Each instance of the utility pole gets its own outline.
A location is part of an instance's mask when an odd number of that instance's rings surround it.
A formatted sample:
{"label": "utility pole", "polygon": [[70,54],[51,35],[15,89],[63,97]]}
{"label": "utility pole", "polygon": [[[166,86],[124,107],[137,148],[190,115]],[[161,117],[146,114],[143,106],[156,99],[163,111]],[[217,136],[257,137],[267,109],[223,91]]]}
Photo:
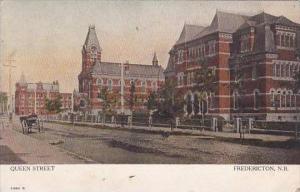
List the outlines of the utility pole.
{"label": "utility pole", "polygon": [[122,61],[121,66],[121,113],[124,114],[124,64]]}
{"label": "utility pole", "polygon": [[13,113],[12,105],[13,101],[12,94],[12,68],[16,68],[16,66],[11,64],[17,60],[15,60],[13,59],[15,52],[13,52],[9,57],[7,61],[9,63],[2,66],[7,67],[8,67],[9,71],[9,92],[8,96],[9,110],[8,109],[10,115],[11,114]]}

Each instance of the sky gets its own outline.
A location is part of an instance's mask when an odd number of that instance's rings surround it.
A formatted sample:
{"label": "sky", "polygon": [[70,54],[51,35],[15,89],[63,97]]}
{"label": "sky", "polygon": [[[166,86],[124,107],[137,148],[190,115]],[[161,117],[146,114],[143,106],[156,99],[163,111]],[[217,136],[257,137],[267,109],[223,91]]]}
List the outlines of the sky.
{"label": "sky", "polygon": [[263,11],[278,16],[283,15],[295,22],[300,23],[300,1],[273,1],[257,2],[247,1],[172,1],[74,1],[69,0],[55,1],[20,1],[3,0],[1,4],[0,36],[1,40],[1,63],[0,72],[1,84],[0,89],[8,91],[8,69],[1,64],[7,64],[10,54],[15,59],[12,80],[13,84],[19,81],[22,71],[25,75],[27,82],[51,82],[57,79],[60,83],[60,91],[65,92],[71,92],[74,88],[78,90],[78,81],[77,77],[81,69],[81,50],[90,24],[95,25],[102,52],[102,61],[123,62],[128,61],[132,63],[151,64],[154,51],[156,52],[161,65],[165,68],[168,60],[168,53],[178,38],[185,23],[207,26],[212,20],[216,10],[247,15],[253,15]]}

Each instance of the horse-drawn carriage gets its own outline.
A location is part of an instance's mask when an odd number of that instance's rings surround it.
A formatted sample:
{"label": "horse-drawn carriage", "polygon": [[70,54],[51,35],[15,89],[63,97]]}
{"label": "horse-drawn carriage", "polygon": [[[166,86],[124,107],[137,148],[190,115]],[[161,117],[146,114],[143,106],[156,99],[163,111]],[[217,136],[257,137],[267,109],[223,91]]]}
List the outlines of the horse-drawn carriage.
{"label": "horse-drawn carriage", "polygon": [[32,115],[24,116],[20,117],[21,124],[22,126],[22,131],[24,135],[26,133],[24,132],[31,133],[33,128],[38,129],[39,133],[41,131],[42,125],[40,120],[37,115],[33,114]]}

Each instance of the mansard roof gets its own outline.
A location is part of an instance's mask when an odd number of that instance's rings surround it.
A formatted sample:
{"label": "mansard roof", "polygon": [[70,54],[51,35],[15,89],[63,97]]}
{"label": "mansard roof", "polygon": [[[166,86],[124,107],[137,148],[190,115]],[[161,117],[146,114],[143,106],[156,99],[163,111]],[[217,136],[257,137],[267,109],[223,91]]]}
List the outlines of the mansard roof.
{"label": "mansard roof", "polygon": [[90,50],[94,45],[99,52],[101,49],[97,36],[95,28],[96,27],[92,25],[90,26],[89,27],[89,28],[87,36],[84,44],[84,48],[87,50]]}
{"label": "mansard roof", "polygon": [[201,32],[196,36],[196,38],[200,38],[209,34],[217,32],[233,33],[234,32],[245,22],[248,17],[243,15],[236,14],[217,11],[210,25],[210,26],[207,27]]}
{"label": "mansard roof", "polygon": [[298,27],[296,26],[300,27],[300,25],[294,22],[283,16],[279,16],[277,20],[274,22],[277,24],[285,25],[287,26]]}
{"label": "mansard roof", "polygon": [[175,44],[176,45],[188,42],[216,32],[220,32],[231,33],[235,32],[247,19],[249,17],[242,15],[217,11],[210,25],[206,27],[195,25],[191,25],[185,24],[183,29],[179,38]]}
{"label": "mansard roof", "polygon": [[[129,71],[124,73],[125,78],[155,78],[164,79],[164,75],[163,73],[164,69],[160,66],[147,65],[139,64],[124,64],[125,71]],[[121,63],[103,62],[99,63],[98,61],[92,68],[91,71],[92,74],[101,75],[121,76],[121,66],[120,68]]]}
{"label": "mansard roof", "polygon": [[263,12],[253,16],[249,16],[219,11],[217,11],[210,25],[206,27],[195,25],[189,25],[185,24],[180,36],[175,45],[177,45],[195,40],[205,36],[216,32],[233,33],[239,30],[247,28],[251,26],[254,27],[259,27],[260,25],[271,24],[277,24],[295,27],[300,27],[300,24],[294,22],[290,20],[283,16],[276,16]]}
{"label": "mansard roof", "polygon": [[260,13],[249,18],[249,20],[254,21],[257,23],[255,24],[267,23],[272,24],[270,23],[274,23],[274,22],[277,18],[277,17],[264,12],[263,12],[261,13]]}
{"label": "mansard roof", "polygon": [[175,45],[176,45],[180,44],[185,43],[194,39],[195,35],[196,35],[202,31],[205,27],[197,25],[195,25],[185,24],[178,40],[177,41]]}

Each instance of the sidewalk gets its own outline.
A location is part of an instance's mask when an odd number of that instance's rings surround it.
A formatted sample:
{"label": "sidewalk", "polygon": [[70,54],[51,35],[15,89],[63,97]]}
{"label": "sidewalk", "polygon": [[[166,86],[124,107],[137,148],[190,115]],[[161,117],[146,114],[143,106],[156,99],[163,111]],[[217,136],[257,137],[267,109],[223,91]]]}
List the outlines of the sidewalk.
{"label": "sidewalk", "polygon": [[58,164],[67,162],[70,163],[86,163],[86,160],[81,159],[76,157],[68,152],[51,145],[47,143],[33,138],[27,135],[24,135],[14,130],[9,127],[4,128],[0,127],[0,164],[48,164],[46,163],[53,164]]}
{"label": "sidewalk", "polygon": [[[204,131],[200,130],[184,129],[173,128],[172,134],[185,135],[206,136],[208,136],[221,139],[230,140],[237,140],[241,137],[239,133],[227,132],[216,132],[204,130]],[[107,127],[123,130],[129,130],[140,131],[156,133],[167,132],[171,132],[170,128],[163,127],[159,127],[137,126],[132,126],[130,127],[126,125],[122,128],[120,125],[104,123],[106,124],[83,122],[76,122],[75,125],[89,126],[99,128],[102,126],[107,126]],[[258,140],[262,142],[284,142],[294,138],[295,137],[283,135],[279,135],[257,134],[251,134],[245,133],[244,138],[249,141],[250,140]],[[58,122],[70,124],[72,124],[68,121],[55,121]]]}

